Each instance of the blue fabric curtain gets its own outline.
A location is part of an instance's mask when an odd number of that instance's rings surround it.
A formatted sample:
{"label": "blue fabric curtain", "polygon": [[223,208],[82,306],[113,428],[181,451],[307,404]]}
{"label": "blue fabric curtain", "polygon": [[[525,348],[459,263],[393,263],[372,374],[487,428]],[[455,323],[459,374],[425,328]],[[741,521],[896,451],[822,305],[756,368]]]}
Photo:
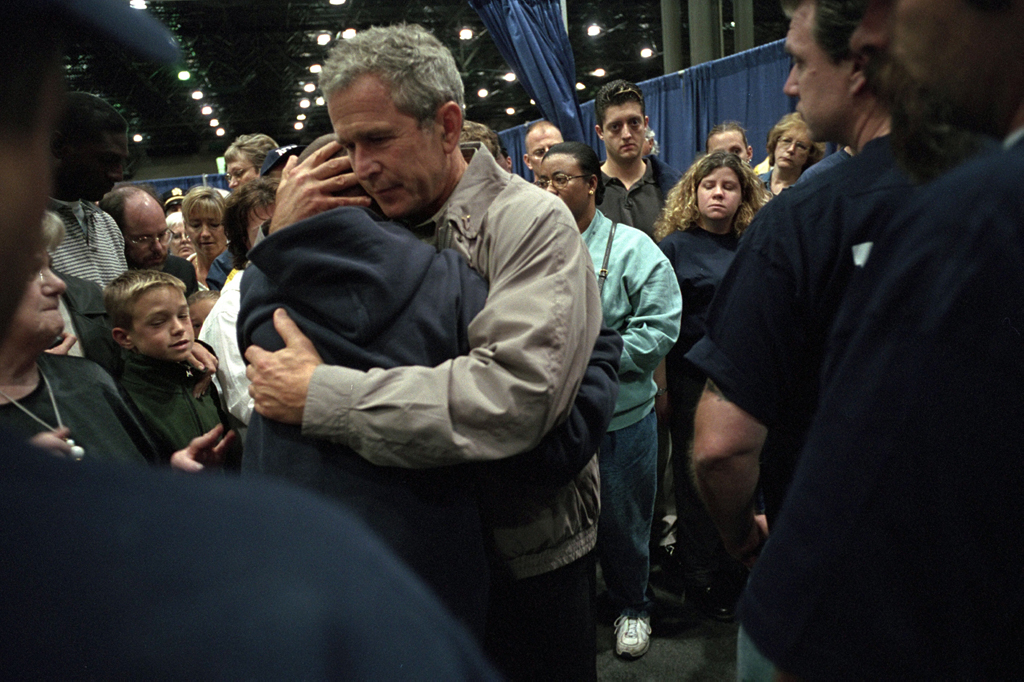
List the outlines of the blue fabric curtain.
{"label": "blue fabric curtain", "polygon": [[781,40],[721,59],[699,65],[683,72],[682,83],[684,98],[688,105],[681,113],[683,152],[691,162],[697,153],[702,152],[707,134],[713,126],[727,120],[739,121],[747,130],[748,141],[754,148],[753,164],[760,163],[766,156],[766,143],[768,132],[781,117],[795,109],[795,101],[784,94],[782,88],[788,76],[790,61],[783,48],[785,41]]}
{"label": "blue fabric curtain", "polygon": [[[565,30],[558,0],[469,0],[490,33],[501,54],[511,67],[522,85],[537,104],[544,116],[558,126],[566,140],[583,140],[580,110],[575,88],[575,65],[573,53]],[[511,153],[513,149],[506,144],[506,148]],[[516,155],[521,159],[522,151]]]}
{"label": "blue fabric curtain", "polygon": [[[693,67],[679,74],[671,74],[637,84],[644,93],[646,111],[661,148],[660,159],[682,171],[686,169],[703,149],[706,136],[713,126],[726,120],[737,120],[748,130],[748,141],[754,148],[754,163],[760,162],[766,155],[765,143],[769,129],[784,115],[794,110],[795,102],[781,91],[791,65],[780,40],[718,60]],[[527,178],[531,176],[522,161],[526,124],[498,134],[512,155],[515,171]],[[580,106],[583,125],[583,141],[592,146],[603,160],[605,147],[596,134],[592,100]]]}
{"label": "blue fabric curtain", "polygon": [[200,175],[140,181],[135,184],[147,184],[153,186],[160,195],[176,187],[180,188],[186,193],[192,187],[198,185],[205,185],[226,190],[228,189],[227,175],[221,174],[205,174]]}

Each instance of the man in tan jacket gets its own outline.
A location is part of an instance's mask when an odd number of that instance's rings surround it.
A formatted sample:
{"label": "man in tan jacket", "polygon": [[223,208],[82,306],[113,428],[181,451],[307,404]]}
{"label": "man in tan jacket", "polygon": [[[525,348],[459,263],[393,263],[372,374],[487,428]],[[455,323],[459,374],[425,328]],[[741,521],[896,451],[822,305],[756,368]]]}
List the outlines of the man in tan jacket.
{"label": "man in tan jacket", "polygon": [[[340,148],[332,143],[300,165],[290,161],[283,174],[272,231],[338,205],[369,204],[369,198],[350,196],[357,182],[389,218],[399,219],[436,248],[454,248],[490,283],[487,304],[469,326],[470,353],[435,367],[402,367],[364,372],[325,364],[285,317],[278,320],[292,341],[274,354],[252,346],[246,351],[256,411],[265,417],[302,426],[303,434],[346,444],[373,464],[413,468],[499,460],[531,450],[569,413],[600,328],[602,313],[593,266],[564,203],[501,169],[483,148],[466,157],[459,145],[464,91],[453,58],[439,42],[417,26],[368,30],[336,47],[324,65],[321,80],[333,126],[347,158],[328,160]],[[492,536],[505,610],[493,622],[542,634],[535,642],[514,642],[510,632],[488,637],[505,649],[491,652],[504,663],[535,664],[558,676],[594,676],[594,629],[589,607],[598,506],[597,462],[595,457],[565,486],[496,485],[481,497]],[[529,602],[538,606],[531,612],[509,610]]]}

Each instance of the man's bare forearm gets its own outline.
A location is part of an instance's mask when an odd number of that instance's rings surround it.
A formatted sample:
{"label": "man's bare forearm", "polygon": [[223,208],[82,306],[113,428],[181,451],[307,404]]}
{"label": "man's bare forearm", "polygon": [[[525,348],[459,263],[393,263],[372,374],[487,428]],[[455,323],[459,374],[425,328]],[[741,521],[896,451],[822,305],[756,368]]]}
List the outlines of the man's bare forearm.
{"label": "man's bare forearm", "polygon": [[697,407],[692,460],[697,487],[731,554],[746,553],[755,549],[747,545],[759,545],[760,531],[754,517],[756,490],[759,474],[759,457],[767,432],[767,428],[756,419],[727,399],[713,382],[709,380]]}

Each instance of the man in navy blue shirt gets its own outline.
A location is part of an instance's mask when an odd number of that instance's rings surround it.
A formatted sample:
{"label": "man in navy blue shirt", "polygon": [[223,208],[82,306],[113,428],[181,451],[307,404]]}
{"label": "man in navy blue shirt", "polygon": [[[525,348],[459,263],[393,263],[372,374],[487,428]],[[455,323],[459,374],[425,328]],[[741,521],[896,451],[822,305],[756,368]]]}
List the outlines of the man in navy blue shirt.
{"label": "man in navy blue shirt", "polygon": [[[878,84],[869,80],[868,60],[849,51],[849,38],[861,17],[856,9],[836,0],[793,0],[784,4],[793,16],[785,47],[795,62],[784,91],[799,98],[798,107],[816,140],[837,140],[858,150],[857,156],[813,181],[794,187],[762,208],[749,229],[708,313],[708,333],[686,356],[711,378],[696,412],[694,462],[700,490],[731,554],[751,566],[781,505],[803,440],[817,403],[817,382],[827,333],[848,280],[877,231],[905,199],[911,185],[897,169],[888,145],[890,111],[878,93]],[[760,474],[767,510],[767,521],[755,515],[755,493]]]}
{"label": "man in navy blue shirt", "polygon": [[752,575],[741,608],[743,626],[760,651],[791,676],[812,679],[1007,679],[1019,677],[1024,663],[1024,544],[1020,540],[1024,516],[1022,445],[1024,437],[1024,279],[1024,151],[1020,143],[1024,123],[1024,3],[1019,0],[872,0],[852,47],[893,54],[912,75],[943,96],[960,121],[977,131],[1005,137],[1006,151],[970,162],[923,189],[876,238],[863,268],[851,280],[825,351],[819,406],[779,519]]}

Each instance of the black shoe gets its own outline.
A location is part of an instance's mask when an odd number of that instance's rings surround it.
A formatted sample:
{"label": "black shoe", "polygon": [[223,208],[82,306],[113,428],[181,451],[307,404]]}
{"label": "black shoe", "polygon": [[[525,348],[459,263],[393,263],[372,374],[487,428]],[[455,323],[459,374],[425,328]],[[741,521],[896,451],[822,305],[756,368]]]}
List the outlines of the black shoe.
{"label": "black shoe", "polygon": [[740,592],[725,576],[715,576],[709,585],[688,587],[686,591],[686,599],[703,615],[720,622],[732,622]]}

